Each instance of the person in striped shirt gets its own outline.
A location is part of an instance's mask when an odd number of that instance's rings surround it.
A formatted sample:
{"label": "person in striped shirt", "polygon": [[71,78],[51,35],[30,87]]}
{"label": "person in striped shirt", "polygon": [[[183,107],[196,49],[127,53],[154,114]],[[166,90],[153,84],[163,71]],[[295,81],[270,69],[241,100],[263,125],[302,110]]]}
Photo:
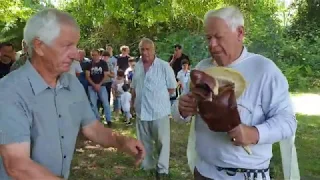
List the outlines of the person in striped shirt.
{"label": "person in striped shirt", "polygon": [[[156,57],[155,52],[155,46],[152,40],[144,37],[139,44],[139,48],[142,58],[136,63],[135,70],[131,86],[132,90],[132,102],[136,111],[137,135],[138,139],[140,139],[146,148],[146,157],[142,164],[142,168],[148,171],[150,170],[155,172],[157,178],[164,176],[164,177],[168,176],[169,170],[170,142],[170,126],[169,115],[171,114],[170,101],[170,94],[174,93],[177,86],[174,72],[169,63]],[[158,159],[153,158],[154,147],[153,146],[154,142],[156,145],[156,150]]]}

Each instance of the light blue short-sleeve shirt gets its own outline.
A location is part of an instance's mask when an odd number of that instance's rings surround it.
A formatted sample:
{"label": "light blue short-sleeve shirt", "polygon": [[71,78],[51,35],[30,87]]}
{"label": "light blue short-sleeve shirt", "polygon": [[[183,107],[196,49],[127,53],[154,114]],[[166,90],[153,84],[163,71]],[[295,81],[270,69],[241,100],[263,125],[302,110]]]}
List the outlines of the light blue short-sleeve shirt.
{"label": "light blue short-sleeve shirt", "polygon": [[[84,90],[78,79],[74,76],[68,73],[64,73],[60,77],[56,88],[50,88],[47,84],[34,68],[28,60],[25,65],[0,80],[0,145],[24,142],[30,142],[31,152],[30,156],[32,160],[46,168],[55,175],[67,179],[69,175],[71,163],[75,147],[76,139],[80,128],[89,124],[96,120],[95,116],[91,108]],[[0,157],[0,180],[7,180],[11,179],[7,175],[2,161]]]}

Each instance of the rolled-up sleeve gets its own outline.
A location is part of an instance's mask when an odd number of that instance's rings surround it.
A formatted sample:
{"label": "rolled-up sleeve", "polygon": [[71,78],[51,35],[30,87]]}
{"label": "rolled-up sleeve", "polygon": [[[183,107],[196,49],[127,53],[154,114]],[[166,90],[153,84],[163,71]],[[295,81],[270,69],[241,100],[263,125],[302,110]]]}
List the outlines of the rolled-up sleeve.
{"label": "rolled-up sleeve", "polygon": [[30,144],[30,132],[31,122],[27,115],[27,111],[22,104],[23,104],[21,98],[20,100],[18,95],[13,95],[13,93],[8,94],[10,93],[1,92],[0,97],[0,145],[8,144],[25,142],[29,142]]}
{"label": "rolled-up sleeve", "polygon": [[256,126],[258,130],[259,134],[259,140],[258,144],[271,144],[288,138],[294,135],[296,131],[297,127],[297,123],[295,115],[290,97],[289,90],[289,86],[287,81],[285,77],[279,69],[278,69],[271,74],[264,86],[262,92],[262,108],[264,112],[266,118],[265,122]]}

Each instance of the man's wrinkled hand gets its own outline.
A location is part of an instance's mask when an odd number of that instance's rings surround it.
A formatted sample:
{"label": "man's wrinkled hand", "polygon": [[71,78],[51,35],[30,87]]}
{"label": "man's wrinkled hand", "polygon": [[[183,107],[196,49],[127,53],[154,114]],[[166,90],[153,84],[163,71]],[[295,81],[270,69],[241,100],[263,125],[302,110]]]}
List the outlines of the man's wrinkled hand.
{"label": "man's wrinkled hand", "polygon": [[101,85],[97,84],[94,86],[95,91],[97,92],[101,91],[100,90]]}
{"label": "man's wrinkled hand", "polygon": [[179,98],[179,102],[178,107],[180,114],[185,118],[189,116],[193,116],[193,115],[197,114],[197,102],[195,98],[193,97],[192,93],[188,93],[188,94],[183,95]]}
{"label": "man's wrinkled hand", "polygon": [[242,124],[241,124],[230,131],[228,133],[229,136],[234,145],[239,146],[246,146],[254,144],[258,144],[257,143],[259,139],[259,133],[257,129],[257,128],[249,126]]}
{"label": "man's wrinkled hand", "polygon": [[135,159],[135,166],[137,166],[142,162],[145,157],[146,154],[145,149],[143,145],[139,140],[132,138],[126,138],[126,139],[121,149],[121,151],[134,157]]}

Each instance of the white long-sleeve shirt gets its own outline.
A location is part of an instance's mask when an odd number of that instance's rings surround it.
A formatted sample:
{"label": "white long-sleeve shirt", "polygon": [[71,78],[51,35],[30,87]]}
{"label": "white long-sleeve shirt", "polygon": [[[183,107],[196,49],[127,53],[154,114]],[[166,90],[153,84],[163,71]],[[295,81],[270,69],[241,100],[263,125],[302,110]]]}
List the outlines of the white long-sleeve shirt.
{"label": "white long-sleeve shirt", "polygon": [[[232,177],[218,171],[215,167],[235,168],[258,169],[268,168],[272,154],[272,144],[292,136],[296,133],[297,123],[290,99],[287,80],[278,67],[270,60],[260,55],[249,53],[245,47],[240,57],[228,67],[240,72],[244,77],[247,82],[247,87],[244,93],[237,100],[240,117],[243,124],[250,126],[254,126],[258,129],[260,138],[258,144],[249,146],[254,154],[248,155],[241,146],[234,146],[226,133],[212,132],[198,114],[195,119],[196,150],[198,157],[196,164],[198,171],[204,176],[214,179],[225,179],[236,180],[237,176]],[[195,68],[202,70],[206,68],[214,66],[211,58],[200,61]],[[178,109],[178,102],[172,107],[172,113],[175,120],[187,121],[191,118],[182,119]]]}

